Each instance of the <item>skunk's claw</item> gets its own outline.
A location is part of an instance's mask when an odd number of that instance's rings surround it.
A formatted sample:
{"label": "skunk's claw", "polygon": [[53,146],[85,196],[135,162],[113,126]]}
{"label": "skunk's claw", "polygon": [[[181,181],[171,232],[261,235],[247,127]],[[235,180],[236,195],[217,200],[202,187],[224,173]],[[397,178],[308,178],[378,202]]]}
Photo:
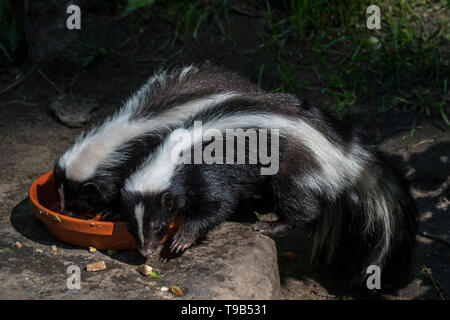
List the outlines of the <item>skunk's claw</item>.
{"label": "skunk's claw", "polygon": [[195,237],[193,236],[191,232],[186,231],[186,229],[182,228],[180,228],[175,235],[173,239],[173,241],[170,247],[170,249],[173,253],[175,251],[177,254],[180,250],[182,251],[186,250],[188,248],[193,245],[195,241]]}
{"label": "skunk's claw", "polygon": [[159,259],[160,262],[167,262],[170,260],[168,258],[160,256]]}

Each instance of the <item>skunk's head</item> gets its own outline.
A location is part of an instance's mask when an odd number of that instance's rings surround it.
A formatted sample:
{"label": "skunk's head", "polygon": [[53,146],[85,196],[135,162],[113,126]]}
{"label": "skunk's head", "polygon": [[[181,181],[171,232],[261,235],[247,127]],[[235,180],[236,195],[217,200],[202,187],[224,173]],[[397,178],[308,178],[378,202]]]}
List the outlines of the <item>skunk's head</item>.
{"label": "skunk's head", "polygon": [[148,257],[158,252],[161,247],[161,240],[168,230],[170,225],[174,220],[181,207],[180,199],[169,191],[161,192],[154,194],[142,194],[130,191],[124,188],[121,192],[122,213],[127,219],[129,232],[134,236],[139,251],[142,256]]}
{"label": "skunk's head", "polygon": [[57,193],[57,197],[61,213],[70,216],[84,214],[92,214],[94,215],[110,209],[111,201],[118,196],[114,184],[108,183],[102,183],[102,180],[95,178],[89,179],[85,181],[77,181],[66,177],[65,168],[57,161],[54,166],[54,180]]}

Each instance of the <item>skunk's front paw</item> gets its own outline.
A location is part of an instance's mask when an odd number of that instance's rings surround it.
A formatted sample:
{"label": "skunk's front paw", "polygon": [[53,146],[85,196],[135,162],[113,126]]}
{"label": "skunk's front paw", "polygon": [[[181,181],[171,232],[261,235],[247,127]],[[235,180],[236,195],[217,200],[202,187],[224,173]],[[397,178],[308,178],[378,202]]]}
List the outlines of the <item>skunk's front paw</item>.
{"label": "skunk's front paw", "polygon": [[180,228],[176,233],[173,239],[172,243],[170,247],[170,251],[178,253],[180,250],[183,251],[193,245],[197,237],[194,232],[190,230],[184,225],[180,227]]}
{"label": "skunk's front paw", "polygon": [[257,222],[252,225],[252,231],[260,233],[271,237],[275,237],[280,236],[284,234],[289,230],[289,226],[286,224],[278,222],[257,221]]}
{"label": "skunk's front paw", "polygon": [[261,233],[267,235],[269,234],[272,228],[272,227],[269,222],[261,221],[256,221],[252,226],[252,231]]}

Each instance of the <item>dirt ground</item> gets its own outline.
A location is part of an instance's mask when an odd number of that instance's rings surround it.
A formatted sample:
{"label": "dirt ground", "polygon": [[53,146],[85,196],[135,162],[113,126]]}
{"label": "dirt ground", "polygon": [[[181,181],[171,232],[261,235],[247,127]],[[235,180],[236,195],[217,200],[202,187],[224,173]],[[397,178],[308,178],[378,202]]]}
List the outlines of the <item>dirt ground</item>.
{"label": "dirt ground", "polygon": [[[166,53],[155,51],[146,37],[151,37],[154,29],[149,28],[138,42],[124,42],[108,55],[88,68],[75,67],[69,63],[59,62],[37,66],[28,64],[8,69],[0,74],[0,90],[15,82],[23,75],[33,71],[28,77],[0,96],[0,254],[8,254],[9,260],[0,261],[0,283],[10,274],[32,269],[35,262],[18,258],[11,244],[16,241],[45,248],[51,245],[43,227],[38,224],[29,225],[34,230],[25,230],[21,224],[25,218],[14,214],[18,210],[25,210],[28,187],[35,178],[52,169],[54,161],[71,145],[77,135],[112,112],[156,70],[163,66],[171,66],[209,61],[257,81],[257,75],[251,65],[251,57],[234,48],[230,48],[218,38],[212,36],[192,47],[187,47],[179,54],[160,60]],[[426,118],[419,121],[413,138],[408,137],[414,115],[406,112],[393,111],[385,114],[373,114],[353,121],[360,127],[368,140],[390,155],[404,172],[411,184],[421,217],[420,232],[417,236],[420,245],[415,262],[415,278],[405,287],[394,293],[375,293],[368,296],[355,296],[341,295],[333,290],[333,282],[315,273],[309,265],[310,243],[299,230],[277,240],[278,254],[292,250],[297,256],[297,262],[285,261],[279,257],[279,266],[282,283],[283,299],[350,299],[354,298],[383,299],[448,299],[450,295],[450,217],[449,213],[450,193],[450,128],[446,127],[440,119]],[[48,103],[59,94],[56,88],[66,93],[72,92],[76,98],[89,98],[98,102],[99,106],[88,123],[81,128],[71,129],[57,121],[48,111]],[[10,288],[12,297],[23,298],[34,298],[25,288],[26,281],[33,281],[24,276],[23,283],[14,283]],[[316,104],[328,106],[331,102],[315,94],[304,96]],[[237,46],[248,46],[252,42],[243,35],[237,41]],[[84,254],[76,250],[71,252],[74,259],[84,259]],[[272,85],[269,75],[262,86],[270,90]],[[45,260],[51,269],[52,260]]]}

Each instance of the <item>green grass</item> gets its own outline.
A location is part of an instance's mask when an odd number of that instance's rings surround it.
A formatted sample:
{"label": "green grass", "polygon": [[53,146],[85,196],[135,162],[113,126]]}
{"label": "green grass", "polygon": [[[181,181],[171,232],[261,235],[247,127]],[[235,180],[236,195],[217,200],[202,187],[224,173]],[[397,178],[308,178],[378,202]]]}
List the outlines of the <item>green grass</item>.
{"label": "green grass", "polygon": [[[448,126],[449,122],[444,109],[448,101],[447,85],[449,72],[448,49],[449,51],[448,37],[449,24],[443,18],[449,14],[448,1],[435,2],[425,1],[372,1],[381,7],[381,30],[367,30],[366,25],[365,1],[292,1],[283,1],[284,17],[277,20],[273,19],[271,3],[267,0],[265,14],[269,31],[265,42],[266,48],[277,47],[278,51],[276,62],[282,90],[296,92],[298,88],[295,75],[290,76],[286,74],[290,69],[285,53],[286,43],[294,44],[301,48],[310,48],[311,59],[305,63],[316,75],[321,91],[328,94],[333,100],[336,113],[343,115],[351,112],[355,103],[380,97],[379,110],[383,112],[392,107],[401,107],[414,110],[420,115],[437,111]],[[433,26],[424,18],[431,14],[437,16]]]}
{"label": "green grass", "polygon": [[[415,125],[422,116],[439,116],[445,125],[450,126],[448,79],[450,72],[449,60],[450,54],[450,0],[405,0],[369,1],[381,7],[381,30],[368,30],[366,26],[368,1],[359,0],[338,1],[334,0],[252,0],[241,2],[221,0],[122,0],[112,5],[116,13],[127,18],[130,23],[130,37],[137,41],[144,24],[151,20],[166,23],[167,28],[158,27],[159,39],[164,39],[157,51],[166,53],[165,59],[183,54],[184,47],[194,46],[213,32],[219,32],[227,43],[242,55],[251,57],[258,84],[264,86],[269,80],[272,90],[296,93],[300,95],[319,94],[331,101],[336,115],[344,117],[357,113],[386,112],[392,109],[400,109],[413,112],[416,116],[410,133],[415,132]],[[12,5],[12,0],[0,0],[0,62],[14,63],[23,37],[20,20]],[[239,26],[234,26],[236,14],[243,15],[259,24],[263,24],[263,32],[259,35],[261,44],[254,48],[242,50],[233,37],[233,32],[254,32],[254,30],[239,30]],[[108,40],[97,43],[84,43],[87,53],[80,63],[86,67],[107,56],[113,49]]]}
{"label": "green grass", "polygon": [[[208,1],[174,0],[157,1],[155,0],[129,0],[124,12],[125,14],[130,13],[135,13],[135,17],[139,20],[143,17],[146,20],[156,17],[170,24],[173,27],[169,30],[170,44],[170,49],[172,49],[177,41],[182,43],[190,41],[197,38],[201,27],[204,21],[210,17],[215,16],[216,12],[221,12],[222,2],[212,3]],[[138,24],[142,22],[138,20]]]}
{"label": "green grass", "polygon": [[113,47],[113,41],[108,39],[104,38],[101,42],[93,42],[95,41],[87,42],[81,42],[81,45],[86,48],[86,55],[78,60],[81,64],[81,66],[85,68],[89,67],[93,64],[100,59],[107,57],[110,53]]}
{"label": "green grass", "polygon": [[4,62],[8,64],[14,63],[23,35],[22,34],[22,26],[18,15],[16,11],[14,10],[10,0],[0,0],[0,63]]}
{"label": "green grass", "polygon": [[[172,26],[166,30],[168,40],[164,47],[170,51],[181,50],[188,45],[194,45],[202,36],[203,29],[210,28],[221,33],[224,39],[237,50],[253,58],[258,84],[264,84],[267,75],[276,75],[275,91],[283,91],[301,94],[311,92],[323,94],[332,101],[334,114],[343,117],[357,113],[386,112],[395,107],[416,113],[416,119],[412,125],[412,134],[419,117],[426,115],[439,115],[446,125],[450,125],[448,114],[449,96],[448,92],[450,24],[447,17],[450,13],[450,0],[432,1],[428,0],[412,1],[401,0],[371,1],[370,4],[377,4],[381,9],[381,30],[369,30],[366,26],[368,1],[358,0],[339,1],[323,0],[266,0],[237,3],[224,0],[193,0],[128,0],[122,11],[135,17],[137,25],[148,19],[159,19]],[[265,29],[261,38],[262,44],[256,48],[244,51],[237,47],[232,35],[232,20],[230,16],[236,12],[263,20]],[[370,103],[370,108],[363,108]]]}
{"label": "green grass", "polygon": [[133,12],[140,8],[143,8],[152,6],[155,1],[156,0],[128,0],[127,4],[123,11],[124,13],[128,13]]}

